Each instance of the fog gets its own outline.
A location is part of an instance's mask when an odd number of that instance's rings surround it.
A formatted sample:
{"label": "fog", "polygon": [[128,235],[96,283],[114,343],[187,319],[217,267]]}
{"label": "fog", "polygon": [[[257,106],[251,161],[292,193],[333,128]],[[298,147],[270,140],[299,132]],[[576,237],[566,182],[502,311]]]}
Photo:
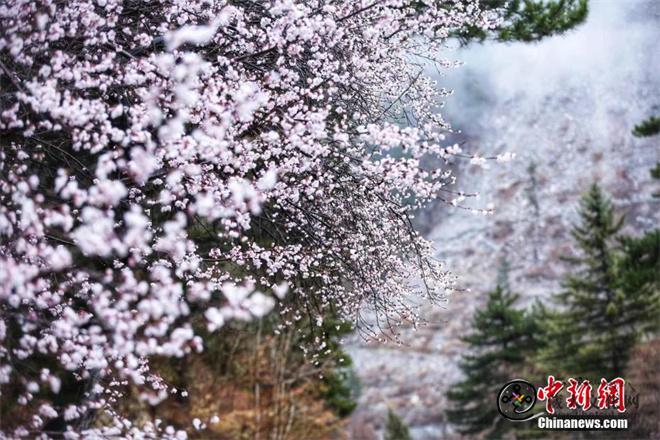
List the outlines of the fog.
{"label": "fog", "polygon": [[455,90],[455,95],[448,101],[444,112],[454,125],[474,130],[474,122],[488,124],[487,120],[498,115],[494,112],[501,103],[514,99],[518,110],[522,112],[535,111],[538,104],[552,94],[568,94],[575,89],[607,105],[626,104],[641,99],[631,116],[644,117],[652,110],[660,108],[660,99],[658,94],[660,61],[658,42],[660,35],[660,2],[649,0],[623,0],[595,1],[591,0],[588,21],[578,28],[558,37],[549,38],[534,44],[519,43],[505,44],[494,42],[472,45],[457,51],[456,58],[464,62],[463,68],[448,72],[439,82]]}

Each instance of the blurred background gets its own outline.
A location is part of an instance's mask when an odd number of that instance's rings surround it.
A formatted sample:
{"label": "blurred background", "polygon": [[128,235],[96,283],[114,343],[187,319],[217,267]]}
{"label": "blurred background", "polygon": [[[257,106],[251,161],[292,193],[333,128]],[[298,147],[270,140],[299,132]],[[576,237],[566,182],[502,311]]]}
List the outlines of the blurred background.
{"label": "blurred background", "polygon": [[[437,245],[437,254],[459,278],[459,285],[468,290],[453,294],[445,308],[427,308],[427,326],[403,330],[404,345],[367,343],[355,336],[346,345],[361,387],[348,427],[351,438],[377,438],[392,429],[392,414],[409,428],[410,437],[423,439],[459,437],[456,427],[447,423],[448,389],[465,376],[459,367],[461,355],[471,348],[461,339],[472,332],[471,325],[474,312],[485,308],[489,292],[495,288],[503,267],[507,267],[509,288],[520,295],[516,307],[525,308],[537,301],[550,307],[575,264],[565,262],[559,257],[581,253],[570,230],[581,220],[578,208],[582,195],[596,182],[610,201],[616,218],[626,215],[619,235],[642,237],[660,224],[660,198],[653,197],[660,187],[650,172],[660,159],[660,136],[636,136],[631,132],[640,122],[660,112],[660,2],[653,0],[590,1],[587,21],[566,33],[534,43],[483,42],[457,47],[452,56],[466,65],[437,77],[439,85],[456,91],[441,111],[456,132],[452,140],[462,144],[465,151],[498,154],[508,151],[517,154],[514,161],[483,168],[463,163],[455,164],[461,191],[480,193],[479,199],[467,199],[465,205],[481,208],[492,203],[496,210],[493,216],[481,216],[440,203],[419,214],[416,226]],[[657,371],[653,380],[660,383]]]}

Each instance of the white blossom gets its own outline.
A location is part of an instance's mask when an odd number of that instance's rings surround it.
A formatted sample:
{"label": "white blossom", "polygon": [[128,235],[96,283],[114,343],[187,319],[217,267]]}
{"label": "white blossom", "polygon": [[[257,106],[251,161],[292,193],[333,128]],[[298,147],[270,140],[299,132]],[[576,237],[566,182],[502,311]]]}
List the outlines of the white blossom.
{"label": "white blossom", "polygon": [[[0,116],[0,309],[7,312],[0,319],[0,394],[20,404],[25,423],[0,437],[39,436],[47,420],[61,414],[66,423],[65,438],[185,438],[186,432],[120,415],[116,407],[131,385],[149,405],[157,405],[170,396],[168,385],[149,368],[153,356],[180,357],[203,350],[205,342],[193,324],[202,316],[209,331],[219,331],[236,320],[256,320],[274,311],[295,318],[302,313],[295,305],[313,299],[320,312],[335,306],[344,317],[356,317],[367,309],[388,316],[388,322],[417,319],[405,297],[416,294],[439,299],[453,282],[434,257],[430,243],[410,229],[411,214],[455,181],[449,168],[428,171],[421,165],[424,157],[472,157],[457,146],[443,146],[446,123],[434,111],[444,93],[425,74],[424,58],[444,65],[440,57],[447,39],[465,26],[486,26],[490,21],[473,1],[426,2],[423,9],[416,0],[386,0],[381,2],[272,0],[265,9],[251,1],[191,0],[134,6],[118,0],[83,1],[9,0],[0,3],[1,102]],[[87,393],[63,408],[51,395],[66,393],[73,377]],[[47,358],[49,371],[24,367]],[[416,125],[405,127],[397,123],[404,111]],[[86,423],[87,415],[104,413],[93,423]],[[204,423],[195,418],[193,429],[204,429]],[[484,165],[486,159],[474,155],[472,162]],[[410,284],[410,279],[424,279],[423,286]]]}

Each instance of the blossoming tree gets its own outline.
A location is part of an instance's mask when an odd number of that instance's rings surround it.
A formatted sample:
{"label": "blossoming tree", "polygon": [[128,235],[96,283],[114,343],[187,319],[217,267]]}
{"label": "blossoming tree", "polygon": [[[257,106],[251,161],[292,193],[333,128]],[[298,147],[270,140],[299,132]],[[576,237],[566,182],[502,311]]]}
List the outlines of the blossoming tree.
{"label": "blossoming tree", "polygon": [[[411,212],[440,193],[458,202],[464,196],[445,187],[454,181],[447,169],[427,170],[420,165],[424,156],[465,156],[458,147],[443,147],[444,121],[433,111],[443,94],[425,74],[426,59],[442,64],[436,57],[450,35],[467,26],[489,27],[494,20],[470,1],[364,0],[314,0],[230,1],[10,0],[0,3],[0,394],[3,412],[17,415],[1,423],[6,435],[23,436],[64,432],[66,436],[185,436],[185,432],[153,423],[137,423],[116,410],[126,385],[140,387],[143,399],[156,403],[172,392],[148,367],[152,356],[181,357],[204,348],[203,333],[220,329],[226,322],[262,317],[275,307],[295,321],[302,313],[322,313],[331,307],[359,323],[364,310],[372,310],[380,327],[396,338],[396,322],[415,319],[406,297],[416,293],[437,299],[452,281],[432,256],[432,248],[410,227]],[[62,388],[76,389],[75,398],[62,396]]]}

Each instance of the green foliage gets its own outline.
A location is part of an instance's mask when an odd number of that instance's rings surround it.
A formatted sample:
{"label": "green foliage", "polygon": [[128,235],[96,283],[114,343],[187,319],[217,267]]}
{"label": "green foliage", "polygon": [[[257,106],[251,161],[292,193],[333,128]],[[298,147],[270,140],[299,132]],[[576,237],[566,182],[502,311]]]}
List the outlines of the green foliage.
{"label": "green foliage", "polygon": [[622,237],[620,240],[622,248],[622,253],[618,265],[618,277],[617,284],[628,300],[626,304],[628,311],[628,320],[636,324],[638,333],[643,334],[657,333],[660,328],[660,278],[659,274],[660,266],[660,230],[656,229],[648,232],[640,237]]}
{"label": "green foliage", "polygon": [[341,348],[340,338],[353,330],[350,323],[341,320],[333,316],[329,316],[324,319],[320,326],[327,348],[324,352],[322,359],[331,360],[333,364],[339,366],[330,373],[325,375],[323,379],[323,390],[321,394],[328,406],[340,417],[345,417],[351,414],[357,405],[356,399],[359,392],[359,383],[351,367],[353,359]]}
{"label": "green foliage", "polygon": [[323,380],[324,384],[324,388],[322,395],[326,403],[339,417],[344,418],[351,414],[357,405],[355,398],[358,390],[358,384],[357,379],[352,369],[347,368],[345,369],[339,369],[332,373],[325,376]]}
{"label": "green foliage", "polygon": [[650,170],[651,177],[656,180],[659,180],[660,178],[660,162],[658,162],[653,169]]}
{"label": "green foliage", "polygon": [[[660,162],[657,162],[654,168],[651,169],[650,172],[651,177],[655,180],[660,180]],[[654,198],[660,198],[660,192],[655,192],[653,195]]]}
{"label": "green foliage", "polygon": [[581,24],[586,20],[588,13],[588,0],[487,0],[481,3],[484,9],[495,10],[501,13],[504,21],[495,29],[485,33],[482,29],[472,28],[460,35],[463,40],[483,40],[493,35],[498,41],[513,41],[534,42],[553,35],[561,34]]}
{"label": "green foliage", "polygon": [[447,394],[453,406],[446,412],[449,422],[457,426],[460,433],[468,434],[486,433],[489,437],[499,438],[507,430],[512,428],[513,424],[507,422],[499,413],[494,402],[500,387],[513,377],[520,375],[521,369],[529,355],[534,351],[536,343],[534,336],[537,330],[534,321],[523,311],[513,307],[519,296],[498,285],[496,289],[490,293],[485,309],[475,312],[472,323],[472,333],[463,339],[469,346],[469,354],[464,355],[460,367],[465,376],[464,380],[454,385]]}
{"label": "green foliage", "polygon": [[658,303],[657,285],[649,284],[654,276],[654,264],[657,269],[657,235],[653,233],[640,239],[618,237],[623,219],[616,219],[610,202],[597,185],[593,185],[587,194],[583,196],[580,207],[581,222],[573,228],[572,234],[579,249],[579,256],[565,259],[572,264],[573,270],[564,280],[563,291],[555,296],[560,309],[548,313],[544,323],[546,343],[539,356],[542,364],[550,371],[567,376],[590,378],[596,380],[602,377],[610,378],[622,375],[631,349],[641,335],[652,330],[657,325]]}
{"label": "green foliage", "polygon": [[660,117],[652,116],[635,126],[632,131],[632,134],[637,137],[648,137],[656,135],[660,132]]}
{"label": "green foliage", "polygon": [[386,422],[385,440],[409,440],[411,439],[408,427],[398,415],[391,410],[388,410],[387,423]]}

